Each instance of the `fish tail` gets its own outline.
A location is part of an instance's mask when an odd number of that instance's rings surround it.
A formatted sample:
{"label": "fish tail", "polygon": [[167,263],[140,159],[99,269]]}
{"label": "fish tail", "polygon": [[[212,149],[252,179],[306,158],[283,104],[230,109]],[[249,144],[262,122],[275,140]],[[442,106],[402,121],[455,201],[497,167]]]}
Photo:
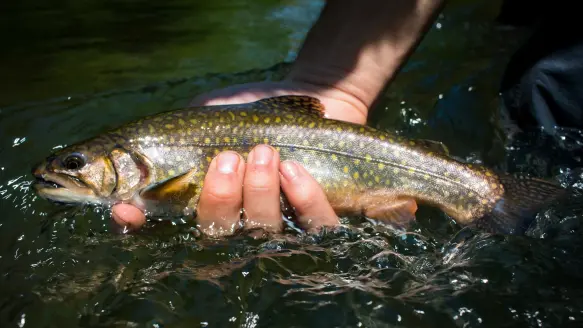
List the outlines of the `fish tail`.
{"label": "fish tail", "polygon": [[502,233],[512,235],[524,234],[536,217],[536,215],[540,210],[566,195],[567,191],[558,184],[520,174],[516,175],[506,174],[500,174],[499,179],[505,190],[504,195],[495,205],[491,212],[476,222],[477,226],[484,230],[495,233]]}

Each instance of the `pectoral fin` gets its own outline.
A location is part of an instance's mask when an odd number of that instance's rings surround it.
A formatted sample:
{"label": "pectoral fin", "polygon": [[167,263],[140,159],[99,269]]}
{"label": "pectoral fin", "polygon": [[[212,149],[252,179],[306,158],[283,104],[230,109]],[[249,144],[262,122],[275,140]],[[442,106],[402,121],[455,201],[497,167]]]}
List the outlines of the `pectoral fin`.
{"label": "pectoral fin", "polygon": [[183,174],[176,176],[157,184],[144,189],[140,194],[141,198],[146,201],[156,203],[156,206],[160,206],[172,211],[180,210],[184,214],[189,214],[194,211],[198,197],[200,187],[196,184],[195,179],[196,169],[193,169]]}

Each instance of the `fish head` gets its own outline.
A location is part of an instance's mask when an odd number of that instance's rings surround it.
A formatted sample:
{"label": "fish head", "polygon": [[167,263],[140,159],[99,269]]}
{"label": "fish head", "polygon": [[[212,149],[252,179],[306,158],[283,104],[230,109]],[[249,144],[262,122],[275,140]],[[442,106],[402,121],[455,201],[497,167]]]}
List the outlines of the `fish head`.
{"label": "fish head", "polygon": [[49,200],[61,203],[79,203],[102,204],[109,200],[116,188],[118,181],[116,169],[106,145],[96,140],[70,146],[53,153],[44,160],[33,167],[32,173],[36,179],[34,187],[38,195]]}

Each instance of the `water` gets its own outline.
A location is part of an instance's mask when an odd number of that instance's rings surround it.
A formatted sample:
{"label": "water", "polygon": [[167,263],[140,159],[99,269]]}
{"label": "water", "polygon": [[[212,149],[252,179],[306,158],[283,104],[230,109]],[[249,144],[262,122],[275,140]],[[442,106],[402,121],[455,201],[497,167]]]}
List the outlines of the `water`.
{"label": "water", "polygon": [[[583,315],[580,210],[575,203],[560,204],[540,214],[528,237],[494,236],[464,229],[436,209],[421,207],[416,224],[403,234],[358,218],[351,219],[352,226],[312,237],[292,233],[261,240],[240,236],[217,241],[198,239],[189,234],[184,223],[162,224],[152,222],[141,234],[119,235],[110,232],[108,210],[88,208],[60,208],[38,199],[30,189],[29,167],[52,150],[134,118],[171,108],[179,108],[200,92],[235,83],[278,79],[285,74],[301,40],[323,3],[312,1],[227,1],[219,2],[174,0],[154,5],[146,1],[24,2],[0,5],[5,46],[0,56],[0,249],[0,326],[5,327],[96,327],[100,326],[165,327],[561,327],[580,326]],[[506,61],[527,34],[527,30],[503,28],[492,23],[499,4],[487,1],[452,1],[415,54],[374,110],[369,124],[411,136],[444,141],[455,156],[515,171],[528,171],[583,190],[583,177],[570,153],[561,150],[538,131],[531,131],[507,148],[490,118],[496,114],[498,85]]]}

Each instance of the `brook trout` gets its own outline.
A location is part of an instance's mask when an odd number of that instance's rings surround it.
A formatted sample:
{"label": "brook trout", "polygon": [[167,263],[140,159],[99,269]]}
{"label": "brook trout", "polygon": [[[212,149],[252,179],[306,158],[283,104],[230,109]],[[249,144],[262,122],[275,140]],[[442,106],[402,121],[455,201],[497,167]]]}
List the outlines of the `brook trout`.
{"label": "brook trout", "polygon": [[401,203],[412,200],[438,207],[462,225],[474,225],[492,232],[511,234],[522,233],[540,209],[563,194],[565,190],[553,183],[542,180],[496,172],[488,168],[460,162],[450,157],[440,143],[423,140],[409,140],[371,127],[323,118],[324,108],[317,99],[303,96],[281,96],[244,104],[187,108],[149,116],[93,138],[59,150],[33,169],[36,178],[35,189],[41,197],[58,202],[112,205],[121,202],[130,203],[152,213],[163,211],[167,213],[194,214],[207,169],[212,158],[222,150],[234,150],[246,157],[251,148],[258,144],[269,144],[279,151],[282,160],[294,160],[303,165],[322,187],[337,215],[362,215],[390,223],[399,219],[394,215]]}

